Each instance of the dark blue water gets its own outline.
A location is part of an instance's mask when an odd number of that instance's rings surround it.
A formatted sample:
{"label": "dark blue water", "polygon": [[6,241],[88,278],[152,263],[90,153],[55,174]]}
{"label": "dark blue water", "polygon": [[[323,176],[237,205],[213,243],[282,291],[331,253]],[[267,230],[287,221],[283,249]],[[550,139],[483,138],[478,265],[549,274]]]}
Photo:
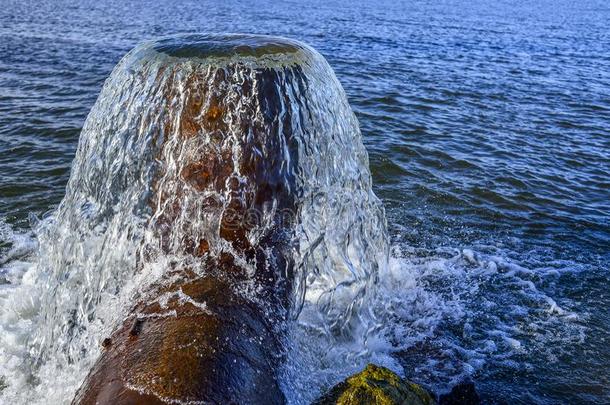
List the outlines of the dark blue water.
{"label": "dark blue water", "polygon": [[[405,285],[402,308],[427,308],[401,320],[406,330],[395,336],[396,353],[405,375],[439,392],[448,389],[458,376],[472,378],[485,401],[513,403],[610,403],[610,266],[610,5],[603,1],[484,2],[480,1],[343,2],[327,1],[241,4],[237,2],[144,2],[116,1],[45,2],[0,0],[0,246],[3,266],[10,262],[16,233],[29,231],[31,215],[42,217],[61,201],[82,124],[112,68],[127,51],[142,40],[182,32],[242,32],[280,35],[305,41],[320,51],[333,66],[358,117],[369,154],[376,192],[385,203],[399,271],[412,272],[416,289]],[[436,319],[419,334],[417,318],[434,313]]]}

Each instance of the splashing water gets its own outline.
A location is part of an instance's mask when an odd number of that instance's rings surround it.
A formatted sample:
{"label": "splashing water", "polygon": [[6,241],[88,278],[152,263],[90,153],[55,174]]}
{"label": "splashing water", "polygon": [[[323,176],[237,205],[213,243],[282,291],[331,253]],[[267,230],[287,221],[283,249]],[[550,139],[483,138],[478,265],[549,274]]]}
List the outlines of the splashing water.
{"label": "splashing water", "polygon": [[[125,318],[133,302],[145,296],[146,287],[160,280],[167,269],[179,263],[189,267],[200,261],[198,240],[206,240],[210,254],[230,253],[248,269],[249,259],[227,245],[219,232],[221,217],[232,209],[232,197],[249,195],[257,189],[239,169],[252,153],[266,154],[265,146],[279,152],[277,161],[268,161],[270,180],[289,188],[298,209],[284,213],[282,201],[255,207],[256,221],[245,236],[251,245],[265,239],[282,215],[292,251],[294,286],[289,295],[295,321],[289,330],[287,360],[282,369],[282,386],[290,403],[307,404],[326,388],[372,361],[441,390],[491,363],[498,367],[522,367],[512,359],[542,353],[551,361],[557,354],[545,349],[549,341],[580,342],[585,338],[578,315],[560,306],[536,286],[572,264],[542,264],[535,271],[513,264],[505,252],[486,247],[425,251],[395,246],[388,263],[389,245],[382,205],[372,192],[368,162],[356,120],[330,67],[318,53],[297,42],[260,37],[236,36],[189,36],[146,43],[133,50],[114,68],[85,124],[64,200],[52,215],[33,225],[33,233],[19,233],[0,222],[1,240],[10,241],[0,258],[0,399],[9,403],[68,403],[99,354],[99,343]],[[218,175],[222,185],[190,180],[190,173],[209,169],[230,168]],[[216,108],[227,112],[223,120],[203,132],[192,133]],[[244,139],[264,133],[258,149],[246,149]],[[274,95],[275,105],[261,104],[261,91]],[[194,167],[191,163],[216,155],[209,167]],[[448,339],[440,330],[448,330],[460,339]],[[252,288],[242,291],[255,297]]]}
{"label": "splashing water", "polygon": [[[303,302],[315,302],[316,319],[310,321],[330,341],[364,333],[372,326],[366,311],[380,269],[387,264],[388,246],[383,207],[372,191],[367,158],[356,119],[331,68],[315,50],[296,42],[265,37],[192,35],[146,43],[132,50],[114,69],[84,125],[65,197],[55,213],[37,226],[38,262],[24,274],[21,287],[12,294],[30,298],[26,308],[16,308],[21,317],[30,312],[24,332],[36,325],[20,353],[12,353],[11,374],[20,374],[23,381],[10,381],[5,391],[15,397],[28,385],[30,400],[36,390],[41,397],[50,381],[64,381],[63,388],[53,395],[59,401],[67,401],[99,353],[99,342],[123,320],[134,301],[143,298],[147,286],[159,281],[165,268],[191,267],[205,259],[198,252],[203,245],[207,255],[229,254],[247,270],[255,271],[252,260],[229,243],[222,223],[234,209],[254,209],[257,218],[244,237],[253,246],[268,237],[282,214],[291,240],[294,284],[290,299],[293,315],[298,318]],[[265,161],[263,176],[267,186],[290,190],[296,208],[286,213],[281,196],[257,206],[258,184],[253,184],[244,169],[256,158]],[[243,293],[255,296],[247,287]]]}

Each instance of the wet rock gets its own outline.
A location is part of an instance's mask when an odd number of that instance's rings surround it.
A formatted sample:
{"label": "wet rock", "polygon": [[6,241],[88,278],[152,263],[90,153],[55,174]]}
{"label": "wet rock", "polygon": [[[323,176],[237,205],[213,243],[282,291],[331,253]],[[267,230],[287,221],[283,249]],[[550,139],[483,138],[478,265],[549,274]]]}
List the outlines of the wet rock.
{"label": "wet rock", "polygon": [[463,382],[453,387],[450,393],[440,395],[439,400],[439,405],[477,405],[481,403],[480,397],[476,391],[474,384],[471,382]]}
{"label": "wet rock", "polygon": [[387,368],[369,364],[363,371],[348,378],[334,387],[327,393],[317,400],[313,405],[367,405],[371,404],[388,405],[400,404],[411,405],[431,405],[436,403],[431,395],[422,387],[414,383],[404,380]]}

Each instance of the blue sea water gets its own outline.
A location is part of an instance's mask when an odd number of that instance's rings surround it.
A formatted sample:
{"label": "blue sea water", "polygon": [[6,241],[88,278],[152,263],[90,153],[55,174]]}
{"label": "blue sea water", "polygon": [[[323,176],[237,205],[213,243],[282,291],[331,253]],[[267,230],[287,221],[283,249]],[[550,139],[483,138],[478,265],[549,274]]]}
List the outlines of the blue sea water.
{"label": "blue sea water", "polygon": [[[245,32],[285,36],[307,42],[321,52],[335,70],[358,117],[370,159],[375,191],[385,205],[393,243],[392,277],[383,284],[387,307],[396,317],[396,325],[384,332],[402,374],[440,393],[462,378],[472,379],[486,403],[610,403],[610,266],[610,5],[603,1],[496,1],[365,1],[357,3],[331,1],[276,2],[147,1],[0,1],[0,287],[19,282],[19,266],[35,243],[35,236],[28,236],[35,217],[44,217],[63,197],[80,130],[107,76],[121,57],[137,43],[155,37],[188,32]],[[2,333],[11,332],[10,306],[3,301]],[[6,385],[12,376],[0,373]]]}

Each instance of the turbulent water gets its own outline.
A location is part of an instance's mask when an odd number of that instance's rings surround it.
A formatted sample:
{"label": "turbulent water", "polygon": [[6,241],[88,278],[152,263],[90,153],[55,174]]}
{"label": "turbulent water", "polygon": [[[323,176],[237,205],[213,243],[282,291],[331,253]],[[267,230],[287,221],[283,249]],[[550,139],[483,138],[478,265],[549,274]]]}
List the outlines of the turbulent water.
{"label": "turbulent water", "polygon": [[[566,2],[444,2],[365,2],[356,6],[333,1],[279,5],[263,2],[248,7],[237,3],[185,2],[177,6],[106,1],[71,3],[3,2],[0,11],[0,365],[1,403],[68,402],[98,350],[99,338],[119,316],[130,293],[146,280],[123,278],[133,262],[116,269],[113,265],[129,256],[131,233],[119,226],[125,218],[96,230],[97,207],[67,203],[77,194],[67,178],[78,178],[79,160],[72,166],[80,133],[94,130],[85,119],[113,68],[125,53],[146,39],[182,32],[245,32],[280,35],[302,40],[316,47],[332,65],[357,116],[369,154],[373,188],[385,207],[391,242],[390,262],[380,271],[375,295],[366,300],[365,331],[328,338],[329,306],[320,306],[313,288],[304,305],[291,336],[292,345],[282,383],[290,402],[307,403],[321,390],[371,361],[383,364],[439,393],[463,378],[472,379],[486,402],[533,403],[602,403],[610,401],[610,377],[608,267],[610,239],[610,86],[607,23],[610,11],[602,1]],[[113,177],[95,177],[93,170],[140,169],[121,160],[96,167],[99,157],[82,165],[111,196]],[[100,270],[82,283],[75,283],[85,266]],[[331,216],[339,233],[346,224],[340,215],[359,215],[348,211]],[[90,237],[96,234],[112,235],[113,249],[104,251],[103,240]],[[85,224],[89,214],[91,229],[63,229],[63,224]],[[93,296],[71,294],[89,284]],[[358,157],[358,170],[366,174],[366,160]],[[338,281],[318,279],[321,289]],[[105,294],[118,284],[123,294]],[[77,320],[64,334],[65,320]],[[83,308],[72,313],[55,309]],[[121,114],[119,104],[107,108]],[[68,221],[71,214],[84,221]],[[311,185],[320,179],[310,174]]]}
{"label": "turbulent water", "polygon": [[[107,80],[84,125],[65,196],[55,212],[34,228],[38,240],[37,260],[22,277],[33,283],[14,287],[4,298],[26,297],[34,303],[28,320],[37,326],[16,353],[10,350],[11,335],[1,343],[8,363],[5,396],[19,402],[50,400],[48,391],[33,396],[29,389],[84,378],[100,353],[100,342],[122,323],[134,302],[147,300],[147,289],[153,284],[175,282],[175,276],[163,277],[165,272],[195,272],[201,276],[213,271],[210,260],[228,255],[248,276],[235,288],[246,300],[259,301],[261,261],[272,267],[287,238],[286,264],[273,270],[277,290],[289,277],[292,318],[298,319],[304,305],[307,309],[307,331],[331,346],[335,340],[364,342],[376,321],[369,306],[380,271],[387,267],[389,250],[385,218],[381,203],[372,191],[368,160],[357,122],[339,82],[325,60],[314,49],[288,40],[274,41],[272,37],[239,35],[186,35],[141,44],[122,59]],[[240,248],[244,243],[262,251],[252,257],[250,250]],[[77,387],[66,384],[65,390],[74,392]],[[56,401],[67,400],[63,391]],[[244,241],[237,235],[244,229]]]}

